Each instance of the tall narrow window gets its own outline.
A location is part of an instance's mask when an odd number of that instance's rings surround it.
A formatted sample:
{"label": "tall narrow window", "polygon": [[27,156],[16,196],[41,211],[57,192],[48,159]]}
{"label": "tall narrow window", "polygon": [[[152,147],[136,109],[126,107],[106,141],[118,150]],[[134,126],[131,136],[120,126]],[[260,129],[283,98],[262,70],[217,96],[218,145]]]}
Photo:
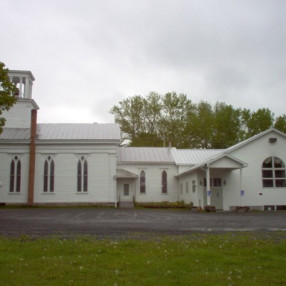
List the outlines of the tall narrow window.
{"label": "tall narrow window", "polygon": [[195,193],[196,191],[196,181],[194,180],[192,180],[192,192]]}
{"label": "tall narrow window", "polygon": [[51,156],[48,156],[44,163],[44,180],[43,191],[46,192],[54,192],[54,176],[55,168],[54,161]]}
{"label": "tall narrow window", "polygon": [[189,182],[187,182],[185,183],[186,189],[186,194],[190,193],[189,192]]}
{"label": "tall narrow window", "polygon": [[77,166],[77,191],[80,192],[87,192],[88,190],[88,165],[87,161],[83,155],[79,160]]}
{"label": "tall narrow window", "polygon": [[12,159],[10,167],[10,192],[20,192],[21,186],[21,162],[18,156],[16,156]]}
{"label": "tall narrow window", "polygon": [[164,170],[162,173],[162,193],[166,194],[167,192],[167,172]]}
{"label": "tall narrow window", "polygon": [[146,180],[145,171],[142,170],[140,173],[140,192],[141,194],[145,194],[146,192]]}
{"label": "tall narrow window", "polygon": [[270,157],[266,159],[265,159],[262,165],[262,177],[263,187],[270,187],[275,188],[282,187],[286,187],[286,181],[285,166],[284,162],[280,159],[276,157]]}

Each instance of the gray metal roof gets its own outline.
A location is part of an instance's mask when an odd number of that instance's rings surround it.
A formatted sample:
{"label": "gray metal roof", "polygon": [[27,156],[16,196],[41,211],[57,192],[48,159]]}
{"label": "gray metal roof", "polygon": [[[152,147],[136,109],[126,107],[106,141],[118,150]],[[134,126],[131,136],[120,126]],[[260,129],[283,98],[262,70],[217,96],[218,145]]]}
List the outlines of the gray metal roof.
{"label": "gray metal roof", "polygon": [[116,179],[134,179],[138,177],[138,175],[131,172],[127,170],[123,169],[117,169],[116,174]]}
{"label": "gray metal roof", "polygon": [[118,124],[101,124],[93,123],[95,124],[75,123],[64,123],[62,124],[37,124],[37,130],[38,140],[120,140],[120,130]]}
{"label": "gray metal roof", "polygon": [[[115,140],[120,141],[120,130],[118,124],[81,124],[37,124],[37,141],[46,140]],[[3,128],[3,132],[0,136],[0,140],[28,140],[30,137],[30,129],[12,128]]]}
{"label": "gray metal roof", "polygon": [[171,153],[171,148],[149,147],[119,147],[118,150],[118,161],[121,162],[143,162],[164,163],[174,163],[174,160]]}
{"label": "gray metal roof", "polygon": [[30,136],[30,129],[26,128],[3,128],[3,132],[0,135],[0,140],[29,140]]}
{"label": "gray metal roof", "polygon": [[172,149],[172,155],[177,165],[195,165],[205,161],[215,156],[224,152],[224,149]]}

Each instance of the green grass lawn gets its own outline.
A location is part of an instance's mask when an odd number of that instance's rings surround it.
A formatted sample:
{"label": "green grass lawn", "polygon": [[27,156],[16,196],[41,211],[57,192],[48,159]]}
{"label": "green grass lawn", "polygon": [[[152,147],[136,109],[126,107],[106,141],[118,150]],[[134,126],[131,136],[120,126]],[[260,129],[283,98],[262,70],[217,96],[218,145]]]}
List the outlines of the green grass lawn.
{"label": "green grass lawn", "polygon": [[229,285],[286,285],[286,250],[285,233],[280,232],[266,234],[258,233],[197,234],[185,236],[162,236],[156,235],[144,236],[144,239],[132,239],[122,240],[108,239],[102,240],[89,237],[65,238],[50,238],[30,239],[29,237],[11,238],[0,237],[0,285],[98,285]]}

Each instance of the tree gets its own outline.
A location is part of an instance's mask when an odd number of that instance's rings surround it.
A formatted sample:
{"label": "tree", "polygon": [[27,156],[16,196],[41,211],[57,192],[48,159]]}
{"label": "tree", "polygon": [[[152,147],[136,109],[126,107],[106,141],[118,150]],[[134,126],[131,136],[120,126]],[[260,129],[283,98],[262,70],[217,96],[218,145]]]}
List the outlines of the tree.
{"label": "tree", "polygon": [[[3,111],[8,110],[13,106],[17,99],[16,94],[18,90],[14,84],[10,81],[8,74],[8,69],[6,68],[4,63],[0,62],[0,116],[2,115]],[[1,134],[3,130],[3,126],[5,125],[5,118],[1,117],[0,118],[0,132]]]}
{"label": "tree", "polygon": [[248,138],[249,131],[248,128],[248,123],[251,117],[251,111],[249,109],[245,109],[246,108],[242,109],[238,109],[240,114],[240,122],[239,141],[242,141]]}
{"label": "tree", "polygon": [[193,109],[193,105],[186,95],[182,94],[177,95],[174,91],[171,93],[167,93],[162,99],[162,106],[161,117],[159,125],[160,133],[163,137],[165,144],[171,144],[176,147],[181,148],[188,147],[188,137],[186,131],[188,120],[189,114]]}
{"label": "tree", "polygon": [[[130,146],[168,146],[170,143],[177,148],[227,148],[235,144],[272,127],[274,122],[274,115],[269,109],[263,108],[253,112],[248,109],[235,108],[222,102],[218,102],[213,106],[207,102],[202,101],[194,105],[186,95],[172,92],[161,95],[151,91],[148,96],[143,97],[139,95],[125,99],[111,109],[111,113],[115,116],[115,122],[119,124],[123,135],[122,140],[128,140]],[[283,132],[286,132],[286,114],[276,118],[274,127]]]}
{"label": "tree", "polygon": [[144,113],[144,101],[146,100],[139,95],[136,96],[130,97],[120,102],[119,101],[119,106],[114,106],[110,111],[115,117],[115,122],[119,124],[121,128],[122,136],[122,142],[127,140],[133,142],[138,136],[138,134],[147,132],[144,129],[144,120],[145,122]]}
{"label": "tree", "polygon": [[190,144],[189,148],[212,148],[213,131],[214,117],[214,113],[211,105],[208,102],[202,101],[196,106],[193,116],[189,119],[188,124],[188,132],[191,136]]}
{"label": "tree", "polygon": [[282,132],[286,133],[286,115],[284,115],[286,114],[282,115],[276,118],[274,126],[276,129]]}
{"label": "tree", "polygon": [[258,109],[257,111],[252,113],[250,118],[247,123],[248,132],[247,136],[248,138],[253,136],[272,127],[273,126],[274,118],[274,114],[267,108],[261,108],[263,109]]}
{"label": "tree", "polygon": [[122,140],[128,140],[130,146],[161,146],[171,144],[178,147],[188,147],[188,136],[186,136],[186,128],[190,110],[192,110],[193,106],[190,100],[185,95],[181,94],[178,95],[174,92],[166,94],[162,96],[152,91],[148,96],[144,97],[139,95],[125,99],[113,107],[110,112],[114,115],[116,123],[120,125],[123,136]]}
{"label": "tree", "polygon": [[226,148],[239,142],[240,128],[240,110],[234,109],[231,105],[227,105],[221,102],[217,102],[214,108],[214,132],[212,142],[212,148]]}

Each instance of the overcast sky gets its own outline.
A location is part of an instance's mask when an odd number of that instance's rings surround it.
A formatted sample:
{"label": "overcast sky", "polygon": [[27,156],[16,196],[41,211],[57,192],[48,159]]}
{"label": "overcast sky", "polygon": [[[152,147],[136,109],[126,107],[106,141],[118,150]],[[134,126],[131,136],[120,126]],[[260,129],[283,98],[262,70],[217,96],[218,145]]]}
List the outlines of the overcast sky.
{"label": "overcast sky", "polygon": [[195,104],[204,99],[212,104],[219,100],[234,106],[255,110],[266,107],[278,116],[286,113],[286,0],[91,0],[0,0],[0,59],[9,69],[30,70],[36,78],[33,88],[33,97],[40,107],[38,122],[113,122],[113,117],[108,111],[121,100],[134,95],[147,95],[151,90],[163,94],[172,91],[186,94]]}

